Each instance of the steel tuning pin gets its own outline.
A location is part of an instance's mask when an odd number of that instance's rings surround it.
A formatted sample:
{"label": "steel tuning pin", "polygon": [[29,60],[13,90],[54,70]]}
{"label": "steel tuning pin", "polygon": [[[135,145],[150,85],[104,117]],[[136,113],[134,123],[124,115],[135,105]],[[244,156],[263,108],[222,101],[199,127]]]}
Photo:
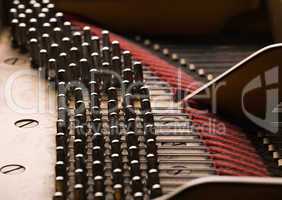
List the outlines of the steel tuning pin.
{"label": "steel tuning pin", "polygon": [[100,54],[100,41],[99,37],[96,36],[92,36],[91,38],[91,42],[90,43],[92,52]]}
{"label": "steel tuning pin", "polygon": [[85,42],[90,44],[91,42],[91,28],[89,26],[85,26],[83,29],[83,33],[84,41]]}
{"label": "steel tuning pin", "polygon": [[103,30],[102,33],[102,43],[103,47],[110,47],[110,35],[108,30]]}
{"label": "steel tuning pin", "polygon": [[31,64],[32,68],[39,68],[40,63],[39,48],[38,40],[35,38],[31,38],[29,42],[30,50]]}

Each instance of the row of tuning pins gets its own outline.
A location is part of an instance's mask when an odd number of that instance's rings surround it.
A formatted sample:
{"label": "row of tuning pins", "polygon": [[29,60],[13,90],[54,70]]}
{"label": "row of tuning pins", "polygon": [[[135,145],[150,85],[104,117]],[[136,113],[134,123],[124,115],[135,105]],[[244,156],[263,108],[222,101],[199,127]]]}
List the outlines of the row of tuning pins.
{"label": "row of tuning pins", "polygon": [[147,178],[147,182],[149,190],[150,196],[151,198],[155,198],[160,196],[162,195],[162,191],[160,183],[159,170],[158,154],[157,150],[158,150],[156,139],[154,120],[154,117],[152,111],[150,100],[150,95],[149,91],[147,87],[143,85],[140,89],[141,113],[143,120],[143,128],[146,148],[147,170],[148,177]]}
{"label": "row of tuning pins", "polygon": [[[125,75],[125,79],[129,79],[133,69],[128,68],[129,63],[130,52],[126,51],[122,52],[118,41],[110,42],[109,31],[102,31],[102,41],[96,36],[92,36],[90,27],[84,27],[82,33],[77,31],[73,33],[71,23],[64,20],[64,15],[59,12],[55,13],[54,5],[46,2],[40,4],[35,1],[30,1],[28,5],[22,4],[18,4],[19,1],[14,1],[15,7],[10,10],[10,14],[12,30],[12,42],[14,46],[19,46],[22,52],[29,50],[31,58],[31,63],[34,68],[39,68],[44,72],[49,80],[62,79],[67,83],[75,81],[81,80],[86,88],[90,82],[89,71],[93,67],[101,71],[101,82],[105,89],[112,85],[119,86],[121,81],[121,75]],[[141,78],[139,72],[134,70],[136,76],[134,76],[137,81]],[[58,77],[58,68],[61,69],[60,77]],[[121,69],[127,69],[123,73]]]}
{"label": "row of tuning pins", "polygon": [[67,100],[66,91],[66,86],[64,82],[60,82],[58,86],[57,104],[58,104],[57,108],[58,116],[57,123],[56,146],[56,160],[55,171],[56,175],[55,184],[55,192],[54,199],[62,200],[66,198],[67,194],[67,183],[68,181],[67,168],[69,164],[68,153],[68,146],[69,128],[68,130],[69,124],[69,120]]}
{"label": "row of tuning pins", "polygon": [[134,87],[132,87],[133,78],[133,74],[131,66],[132,62],[132,58],[130,54],[127,54],[125,58],[125,68],[123,71],[123,79],[122,84],[124,89],[123,94],[124,92],[123,101],[124,124],[126,131],[126,140],[128,156],[128,161],[130,169],[132,194],[135,199],[144,199],[144,185],[142,179],[141,173],[141,169],[139,155],[139,141],[137,133],[136,122],[136,114],[134,102],[135,100],[133,95]]}
{"label": "row of tuning pins", "polygon": [[122,156],[121,144],[122,144],[121,140],[120,129],[119,112],[118,91],[116,87],[112,86],[107,89],[108,105],[108,120],[110,133],[110,137],[111,155],[110,155],[112,163],[113,188],[114,194],[115,199],[124,199],[125,196],[124,191],[123,167]]}
{"label": "row of tuning pins", "polygon": [[[135,73],[131,73],[130,63],[131,57],[127,55],[127,61],[128,67],[123,70],[123,84],[126,91],[127,92],[124,97],[124,115],[125,123],[127,130],[127,141],[129,157],[130,164],[134,165],[130,168],[133,169],[133,173],[133,178],[137,180],[132,180],[132,183],[136,182],[140,187],[139,191],[135,191],[135,197],[142,198],[141,186],[140,167],[138,156],[138,138],[136,134],[136,127],[135,123],[136,118],[136,114],[134,110],[134,99],[135,97],[131,94],[138,94],[141,104],[141,109],[146,148],[147,168],[147,182],[149,189],[150,197],[153,198],[160,196],[162,193],[159,176],[158,161],[156,140],[154,124],[154,118],[151,107],[149,89],[145,86],[144,82],[143,73],[143,68],[141,62],[135,62],[133,66],[134,72]],[[134,86],[130,87],[133,80],[132,76],[134,76]]]}

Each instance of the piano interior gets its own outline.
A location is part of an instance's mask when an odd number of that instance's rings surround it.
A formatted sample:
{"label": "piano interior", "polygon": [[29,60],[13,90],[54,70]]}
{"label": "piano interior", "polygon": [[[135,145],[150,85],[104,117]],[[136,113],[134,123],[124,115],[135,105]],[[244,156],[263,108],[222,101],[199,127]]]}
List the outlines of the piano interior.
{"label": "piano interior", "polygon": [[68,1],[64,0],[12,0],[1,1],[0,70],[0,117],[1,121],[0,160],[0,200],[147,200],[151,199],[168,200],[192,199],[197,200],[213,199],[260,200],[264,199],[275,200],[281,199],[282,189],[282,149],[280,80],[282,61],[281,1],[277,0],[190,1],[178,0],[173,1],[97,0]]}

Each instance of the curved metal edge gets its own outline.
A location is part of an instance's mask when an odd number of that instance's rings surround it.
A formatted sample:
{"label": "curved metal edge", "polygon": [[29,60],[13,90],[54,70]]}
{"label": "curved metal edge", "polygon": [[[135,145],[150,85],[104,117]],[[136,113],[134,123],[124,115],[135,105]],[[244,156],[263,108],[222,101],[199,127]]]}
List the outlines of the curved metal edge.
{"label": "curved metal edge", "polygon": [[[254,196],[258,200],[262,199],[266,199],[277,200],[281,198],[282,194],[282,178],[274,178],[264,177],[260,178],[256,177],[242,177],[220,176],[210,176],[196,179],[191,181],[175,190],[175,191],[169,194],[156,199],[157,200],[172,200],[187,199],[198,200],[215,199],[219,200],[224,199],[234,199],[232,198],[226,197],[227,195],[235,199],[235,195],[240,195],[243,197],[241,198],[236,197],[237,200],[242,199],[251,200]],[[263,194],[268,194],[272,198],[267,198]],[[198,194],[200,190],[201,195]],[[246,190],[246,192],[241,190]],[[220,191],[220,193],[217,192]]]}

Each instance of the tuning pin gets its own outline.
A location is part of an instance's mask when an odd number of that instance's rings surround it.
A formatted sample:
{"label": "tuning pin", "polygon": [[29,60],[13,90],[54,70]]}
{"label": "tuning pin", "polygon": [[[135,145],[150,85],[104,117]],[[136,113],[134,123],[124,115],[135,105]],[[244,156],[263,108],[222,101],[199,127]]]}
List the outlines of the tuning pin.
{"label": "tuning pin", "polygon": [[58,69],[62,69],[66,70],[67,68],[67,54],[64,52],[63,52],[59,54],[58,61]]}
{"label": "tuning pin", "polygon": [[19,23],[25,23],[26,24],[28,20],[27,19],[25,14],[23,13],[19,13],[18,16]]}
{"label": "tuning pin", "polygon": [[118,105],[117,106],[118,103],[116,99],[112,99],[108,100],[108,108],[110,116],[111,115],[113,111],[115,115],[116,113],[114,112],[116,112]]}
{"label": "tuning pin", "polygon": [[50,2],[50,0],[42,0],[42,4],[43,6],[47,6]]}
{"label": "tuning pin", "polygon": [[57,68],[56,59],[50,58],[48,61],[48,71],[47,69],[48,73],[48,80],[51,81],[55,80],[56,76]]}
{"label": "tuning pin", "polygon": [[70,63],[68,66],[67,73],[68,71],[68,76],[70,79],[70,81],[75,81],[79,80],[80,74],[80,70],[77,64],[73,63]]}
{"label": "tuning pin", "polygon": [[[120,148],[117,146],[121,144],[119,143],[120,137],[119,122],[118,120],[116,123],[112,124],[110,122],[110,140],[112,141],[112,145],[113,147],[111,148],[117,148],[117,147]],[[114,153],[118,153],[120,152],[116,152]],[[117,144],[115,143],[116,141],[117,143]],[[113,120],[112,118],[111,120]],[[115,145],[116,147],[114,147]]]}
{"label": "tuning pin", "polygon": [[48,57],[47,50],[45,49],[41,49],[39,53],[40,61],[40,66],[41,70],[45,73],[47,69],[48,65]]}
{"label": "tuning pin", "polygon": [[90,79],[89,74],[89,69],[90,67],[87,59],[83,58],[80,61],[81,75],[81,79],[85,86],[86,88],[88,84]]}
{"label": "tuning pin", "polygon": [[135,176],[133,177],[132,178],[132,188],[134,195],[134,199],[138,198],[139,199],[141,195],[143,198],[143,192],[142,194],[143,188],[142,181],[140,176]]}
{"label": "tuning pin", "polygon": [[52,43],[50,47],[50,58],[57,59],[59,55],[59,45],[56,43]]}
{"label": "tuning pin", "polygon": [[61,28],[57,27],[56,26],[53,30],[53,36],[54,42],[59,44],[60,43],[61,43],[62,38],[63,34]]}
{"label": "tuning pin", "polygon": [[131,132],[127,132],[126,135],[127,139],[126,137],[127,143],[127,144],[129,147],[133,146],[137,147],[138,143],[137,137],[135,133],[136,132],[129,131]]}
{"label": "tuning pin", "polygon": [[134,76],[135,82],[141,82],[142,84],[143,80],[143,67],[141,62],[135,62],[133,65]]}
{"label": "tuning pin", "polygon": [[[37,28],[38,27],[38,23],[36,18],[33,18],[29,19],[29,27],[32,27]],[[39,32],[38,35],[40,32],[39,30]]]}
{"label": "tuning pin", "polygon": [[[122,165],[120,165],[121,167],[116,168],[116,167],[114,168],[113,166],[113,183],[116,184],[121,184],[121,188],[123,183],[123,179],[122,168],[121,169]],[[114,164],[119,163],[121,162],[117,160],[116,161],[115,163],[112,163],[112,165],[116,165]],[[120,158],[118,157],[120,156],[116,157],[116,158]],[[115,161],[115,158],[114,159]]]}
{"label": "tuning pin", "polygon": [[140,171],[140,164],[138,160],[132,160],[130,163],[130,168],[131,174],[133,177],[136,176],[140,176],[141,172]]}
{"label": "tuning pin", "polygon": [[90,43],[92,52],[100,54],[100,41],[99,37],[96,36],[92,36],[91,38],[91,42]]}
{"label": "tuning pin", "polygon": [[47,19],[47,17],[45,13],[39,13],[37,17],[37,22],[38,20],[39,25],[43,25],[44,23],[48,22]]}
{"label": "tuning pin", "polygon": [[94,92],[95,93],[91,93],[90,98],[90,102],[92,107],[95,106],[96,107],[100,107],[100,102],[99,95],[98,94]]}
{"label": "tuning pin", "polygon": [[129,68],[125,68],[123,71],[123,80],[129,81],[128,82],[130,85],[133,81],[133,74],[131,69]]}
{"label": "tuning pin", "polygon": [[[124,199],[123,187],[122,182],[123,184],[123,176],[121,171],[120,173],[118,169],[117,169],[115,174],[113,178],[114,178],[113,182],[116,184],[113,185],[114,193],[114,198],[117,199]],[[119,173],[117,173],[118,170]]]}
{"label": "tuning pin", "polygon": [[160,195],[161,195],[162,191],[161,190],[160,184],[159,173],[157,169],[149,169],[148,172],[148,184],[151,189],[151,195],[150,193],[151,198],[154,198]]}
{"label": "tuning pin", "polygon": [[[121,151],[121,143],[119,139],[112,139],[115,138],[119,138],[121,137],[117,134],[119,133],[115,134],[111,134],[112,141],[111,144],[111,151],[113,156],[115,154],[120,155]],[[117,130],[116,128],[115,130]],[[116,137],[113,137],[114,136]]]}
{"label": "tuning pin", "polygon": [[115,57],[115,56],[120,58],[121,56],[121,50],[120,45],[118,41],[113,41],[112,44],[112,56]]}
{"label": "tuning pin", "polygon": [[156,155],[152,154],[147,154],[146,158],[147,156],[147,161],[148,169],[158,169],[158,160]]}
{"label": "tuning pin", "polygon": [[[66,102],[67,100],[65,94],[66,93],[58,93],[57,102],[58,100],[58,120],[62,120],[66,122],[67,122],[66,119],[68,119],[68,114],[66,108],[67,110],[67,102]],[[65,91],[61,91],[59,92],[63,92]],[[61,82],[60,85],[62,85]]]}
{"label": "tuning pin", "polygon": [[114,71],[119,75],[121,75],[121,70],[122,72],[121,66],[121,62],[120,57],[116,56],[112,57],[112,66]]}
{"label": "tuning pin", "polygon": [[43,7],[40,12],[45,14],[47,18],[50,18],[51,17],[49,11],[50,10],[46,7]]}
{"label": "tuning pin", "polygon": [[[85,144],[83,140],[81,139],[75,139],[74,142],[74,149],[75,155],[81,154],[83,155],[85,154],[85,150],[84,146]],[[76,130],[78,130],[77,128]]]}
{"label": "tuning pin", "polygon": [[70,57],[72,62],[77,64],[79,62],[80,58],[80,53],[78,48],[76,47],[72,47],[70,50]]}
{"label": "tuning pin", "polygon": [[124,86],[125,92],[127,92],[131,93],[133,88],[131,87],[133,80],[133,74],[131,69],[130,68],[126,68],[122,71],[123,75],[123,80],[122,82]]}
{"label": "tuning pin", "polygon": [[[53,197],[54,200],[64,200],[65,199],[64,194],[64,193],[60,191],[56,191]],[[57,183],[56,184],[57,186]]]}
{"label": "tuning pin", "polygon": [[110,89],[109,87],[107,91],[108,97],[108,99],[111,100],[116,100],[117,102],[117,89],[114,87],[110,87]]}
{"label": "tuning pin", "polygon": [[147,150],[146,148],[147,155],[148,154],[152,154],[156,155],[157,153],[157,147],[155,139],[151,139],[153,138],[149,139],[146,141]]}
{"label": "tuning pin", "polygon": [[12,21],[12,20],[17,18],[18,16],[18,12],[16,8],[11,8],[9,11],[9,20]]}
{"label": "tuning pin", "polygon": [[41,4],[36,2],[35,2],[32,7],[33,7],[33,12],[34,10],[35,14],[39,14],[41,11]]}
{"label": "tuning pin", "polygon": [[97,53],[95,52],[91,54],[92,66],[96,69],[100,69],[101,64],[100,55]]}
{"label": "tuning pin", "polygon": [[111,61],[111,58],[109,46],[108,48],[107,46],[102,48],[102,52],[103,62],[108,63],[112,62]]}
{"label": "tuning pin", "polygon": [[58,27],[62,28],[63,27],[64,19],[64,14],[61,12],[57,12],[55,15],[56,18],[58,23],[58,25],[57,23]]}
{"label": "tuning pin", "polygon": [[61,45],[62,49],[63,52],[68,53],[69,52],[71,47],[71,43],[70,38],[66,37],[63,37],[61,41]]}
{"label": "tuning pin", "polygon": [[128,157],[130,161],[134,160],[138,160],[139,158],[139,148],[138,150],[137,146],[130,146],[128,149]]}
{"label": "tuning pin", "polygon": [[21,3],[20,0],[13,0],[12,3],[13,6],[16,7]]}
{"label": "tuning pin", "polygon": [[64,161],[65,160],[65,156],[66,154],[65,150],[63,146],[57,146],[56,149],[56,157],[58,161]]}
{"label": "tuning pin", "polygon": [[42,29],[39,30],[42,34],[47,33],[47,34],[51,34],[52,32],[52,28],[50,23],[48,22],[44,23],[43,22]]}
{"label": "tuning pin", "polygon": [[144,133],[146,141],[150,140],[148,139],[154,139],[155,141],[156,135],[155,137],[155,132],[154,125],[152,124],[148,124],[146,125],[145,123],[144,132]]}
{"label": "tuning pin", "polygon": [[[100,133],[94,133],[93,138],[92,142],[93,140],[93,145],[96,146],[103,146],[104,144],[104,138],[102,134]],[[99,127],[101,127],[101,124],[99,124]],[[98,129],[98,126],[97,127]]]}
{"label": "tuning pin", "polygon": [[132,67],[132,56],[130,52],[128,51],[124,51],[123,54],[124,65],[124,69],[128,68],[131,69]]}
{"label": "tuning pin", "polygon": [[127,129],[128,131],[132,131],[135,132],[136,130],[136,119],[134,118],[129,118],[127,121]]}
{"label": "tuning pin", "polygon": [[162,192],[161,185],[159,184],[156,184],[152,185],[150,193],[150,198],[154,199],[158,197],[162,196]]}
{"label": "tuning pin", "polygon": [[72,36],[71,23],[69,21],[65,21],[63,24],[63,25],[62,29],[64,33],[66,36],[66,37],[71,38],[72,38]]}
{"label": "tuning pin", "polygon": [[62,176],[56,176],[55,181],[55,188],[56,192],[54,196],[54,199],[59,200],[60,200],[64,199],[64,195],[66,186],[66,181],[64,177]]}
{"label": "tuning pin", "polygon": [[67,133],[67,126],[66,122],[61,120],[57,120],[57,121],[56,125],[57,129],[58,132]]}
{"label": "tuning pin", "polygon": [[74,189],[74,199],[79,200],[85,200],[86,198],[85,189],[86,191],[86,189],[83,184],[75,184]]}
{"label": "tuning pin", "polygon": [[42,35],[41,40],[41,49],[45,49],[48,53],[49,49],[51,42],[50,35],[46,33]]}
{"label": "tuning pin", "polygon": [[143,114],[145,114],[147,112],[151,112],[151,104],[149,99],[142,99],[141,102],[141,109]]}
{"label": "tuning pin", "polygon": [[93,175],[94,177],[99,176],[103,176],[104,172],[104,167],[102,161],[98,160],[94,160],[93,163]]}
{"label": "tuning pin", "polygon": [[33,12],[33,10],[29,8],[25,10],[25,14],[28,20],[29,20],[34,17]]}
{"label": "tuning pin", "polygon": [[20,23],[18,26],[18,32],[17,30],[18,35],[17,38],[19,38],[19,42],[20,50],[22,53],[26,53],[27,51],[26,45],[27,41],[26,41],[27,39],[26,34],[26,30],[27,28],[25,23]]}
{"label": "tuning pin", "polygon": [[79,122],[77,124],[76,122],[75,131],[75,138],[77,139],[81,139],[83,143],[84,146],[85,142],[85,138],[86,132],[84,124],[83,124]]}
{"label": "tuning pin", "polygon": [[103,30],[102,33],[102,41],[103,47],[110,47],[110,40],[109,31],[105,30]]}
{"label": "tuning pin", "polygon": [[116,127],[114,126],[118,127],[119,125],[118,115],[116,111],[117,107],[116,102],[115,100],[109,100],[113,102],[114,102],[111,106],[116,108],[109,108],[110,110],[109,117],[108,115],[109,121],[109,123],[111,127]]}
{"label": "tuning pin", "polygon": [[145,86],[141,86],[139,90],[140,90],[141,99],[149,99],[150,98],[150,94],[149,89]]}
{"label": "tuning pin", "polygon": [[50,16],[54,16],[55,12],[55,5],[51,3],[50,2],[47,6],[48,10],[49,8]]}
{"label": "tuning pin", "polygon": [[82,48],[82,57],[88,59],[86,60],[90,60],[90,55],[91,51],[89,43],[85,42],[84,43],[83,42],[81,46]]}
{"label": "tuning pin", "polygon": [[[123,101],[124,107],[127,111],[127,107],[130,105],[133,106],[133,101],[134,101],[133,97],[131,93],[126,93],[124,96],[123,100],[125,101]],[[134,110],[134,108],[132,107],[129,108]]]}
{"label": "tuning pin", "polygon": [[15,48],[17,48],[19,44],[19,35],[18,31],[19,31],[18,27],[19,23],[18,19],[12,19],[11,23],[11,27],[12,41],[12,46]]}
{"label": "tuning pin", "polygon": [[[58,95],[62,95],[65,96],[66,94],[66,86],[65,82],[59,82],[58,85]],[[67,108],[66,103],[66,98],[64,102],[64,103],[60,105],[58,102],[58,107],[60,107]]]}
{"label": "tuning pin", "polygon": [[81,47],[82,41],[81,33],[79,32],[74,32],[73,35],[74,46],[78,48]]}
{"label": "tuning pin", "polygon": [[64,161],[60,160],[56,162],[55,168],[56,176],[59,176],[66,177],[66,167]]}
{"label": "tuning pin", "polygon": [[49,24],[50,23],[52,28],[58,27],[58,22],[56,18],[50,18],[49,20]]}
{"label": "tuning pin", "polygon": [[107,62],[103,62],[102,64],[101,73],[103,74],[102,78],[102,82],[103,88],[107,88],[110,84],[111,80],[111,75],[109,74],[110,68],[110,64]]}
{"label": "tuning pin", "polygon": [[74,96],[76,101],[84,100],[83,99],[83,95],[82,88],[80,87],[76,87],[74,90]]}
{"label": "tuning pin", "polygon": [[104,195],[104,191],[105,189],[103,176],[95,176],[94,179],[94,199],[101,200],[103,200],[105,198]]}
{"label": "tuning pin", "polygon": [[92,156],[94,161],[96,160],[101,161],[101,163],[103,162],[104,158],[104,153],[103,149],[99,146],[94,146],[92,150]]}
{"label": "tuning pin", "polygon": [[146,112],[143,117],[144,124],[154,124],[154,117],[152,113],[153,112]]}
{"label": "tuning pin", "polygon": [[84,42],[86,42],[90,44],[91,42],[91,28],[89,26],[85,26],[83,29]]}
{"label": "tuning pin", "polygon": [[93,122],[92,120],[92,132],[95,133],[100,133],[97,135],[101,134],[102,126],[101,115],[100,108],[97,106],[93,106],[91,109],[93,117],[92,115]]}
{"label": "tuning pin", "polygon": [[39,68],[40,63],[39,50],[38,40],[34,38],[33,38],[29,40],[30,47],[31,63],[32,68]]}
{"label": "tuning pin", "polygon": [[38,37],[37,33],[38,35],[38,33],[36,29],[37,28],[31,27],[28,29],[28,40],[30,41],[32,39],[37,39]]}

